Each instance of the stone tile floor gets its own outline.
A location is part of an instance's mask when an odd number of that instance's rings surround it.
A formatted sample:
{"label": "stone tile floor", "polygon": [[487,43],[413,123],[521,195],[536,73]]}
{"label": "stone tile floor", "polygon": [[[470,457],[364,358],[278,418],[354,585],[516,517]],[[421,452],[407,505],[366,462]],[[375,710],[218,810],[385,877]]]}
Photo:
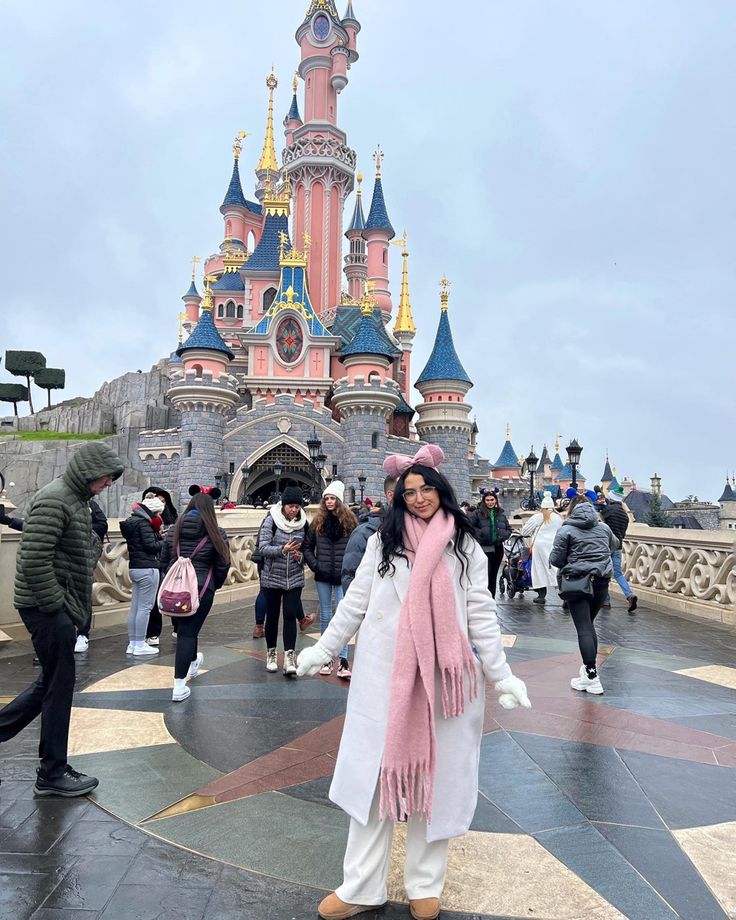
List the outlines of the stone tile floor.
{"label": "stone tile floor", "polygon": [[[124,657],[125,636],[97,633],[79,663],[70,750],[72,765],[102,779],[95,796],[81,800],[34,799],[32,792],[38,737],[36,725],[0,748],[0,920],[283,920],[313,918],[321,895],[338,883],[348,819],[326,799],[348,687],[335,677],[293,681],[265,673],[263,643],[251,640],[253,605],[220,609],[210,616],[200,640],[206,664],[184,704],[170,702],[174,639],[164,635],[159,658],[139,663]],[[598,619],[604,697],[590,698],[568,689],[579,664],[573,626],[555,598],[542,609],[520,598],[498,600],[509,662],[528,685],[534,708],[531,712],[501,711],[490,692],[482,750],[478,809],[469,835],[453,843],[442,917],[470,920],[535,917],[543,920],[709,918],[736,917],[736,632],[643,609],[629,617],[619,600]],[[16,641],[0,650],[0,697],[13,697],[34,675],[30,644]],[[392,903],[363,917],[385,920],[407,918],[398,857],[391,881]],[[398,826],[394,854],[400,858],[404,837]],[[314,590],[306,590],[306,609],[316,609]]]}

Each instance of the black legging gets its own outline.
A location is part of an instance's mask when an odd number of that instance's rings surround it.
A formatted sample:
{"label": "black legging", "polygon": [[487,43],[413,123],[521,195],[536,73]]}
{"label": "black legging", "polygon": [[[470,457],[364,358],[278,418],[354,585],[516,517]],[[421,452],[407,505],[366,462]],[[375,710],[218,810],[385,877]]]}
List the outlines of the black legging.
{"label": "black legging", "polygon": [[500,545],[496,547],[494,552],[486,553],[488,564],[488,588],[495,599],[498,579],[498,573],[503,557],[503,553]]}
{"label": "black legging", "polygon": [[597,657],[598,641],[594,625],[594,621],[607,596],[610,578],[594,577],[593,582],[593,597],[579,595],[568,597],[567,601],[570,613],[577,631],[579,647],[583,663],[590,677],[597,673]]}
{"label": "black legging", "polygon": [[302,587],[287,590],[272,588],[263,588],[266,599],[267,611],[265,626],[266,648],[273,648],[277,647],[279,618],[283,599],[283,636],[284,650],[294,650],[296,645],[297,627],[297,616],[300,611],[300,600]]}
{"label": "black legging", "polygon": [[210,587],[201,598],[199,606],[195,614],[190,617],[182,617],[172,618],[177,630],[177,638],[175,664],[175,679],[182,679],[186,677],[191,663],[196,659],[198,648],[198,635],[212,606],[215,594],[214,589]]}

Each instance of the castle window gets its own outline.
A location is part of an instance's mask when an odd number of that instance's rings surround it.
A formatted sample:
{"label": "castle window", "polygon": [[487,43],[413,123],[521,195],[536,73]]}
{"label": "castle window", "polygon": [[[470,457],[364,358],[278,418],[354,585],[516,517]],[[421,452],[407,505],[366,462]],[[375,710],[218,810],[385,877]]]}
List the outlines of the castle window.
{"label": "castle window", "polygon": [[239,319],[243,319],[244,314],[244,310],[243,305],[238,304],[237,309],[237,318]]}
{"label": "castle window", "polygon": [[191,440],[185,440],[183,444],[184,452],[184,456],[187,458],[191,457],[192,451],[192,444]]}
{"label": "castle window", "polygon": [[201,365],[196,364],[192,366],[194,371],[195,371],[195,375],[198,379],[202,378],[203,369]]}
{"label": "castle window", "polygon": [[387,264],[387,250],[384,250],[383,253],[383,263],[384,265]]}
{"label": "castle window", "polygon": [[373,432],[371,436],[371,445],[372,449],[378,449],[379,445],[378,441],[379,437],[378,432]]}
{"label": "castle window", "polygon": [[226,314],[226,318],[235,318],[236,312],[235,303],[232,301],[228,301],[225,308]]}
{"label": "castle window", "polygon": [[269,287],[263,292],[262,301],[262,312],[265,313],[272,304],[275,298],[278,290],[274,287]]}
{"label": "castle window", "polygon": [[224,316],[224,306],[221,302],[217,307],[217,318],[222,319]]}

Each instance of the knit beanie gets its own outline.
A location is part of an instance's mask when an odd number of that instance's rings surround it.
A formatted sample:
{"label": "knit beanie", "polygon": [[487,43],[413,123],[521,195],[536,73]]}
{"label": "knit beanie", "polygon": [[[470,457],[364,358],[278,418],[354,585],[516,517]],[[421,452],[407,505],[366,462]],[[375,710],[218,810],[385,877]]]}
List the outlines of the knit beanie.
{"label": "knit beanie", "polygon": [[611,501],[617,503],[621,503],[624,501],[623,490],[622,488],[620,489],[609,490],[607,497],[608,501]]}
{"label": "knit beanie", "polygon": [[554,509],[554,502],[551,495],[548,491],[545,491],[541,504],[541,509]]}
{"label": "knit beanie", "polygon": [[331,495],[337,498],[340,502],[344,502],[345,484],[341,481],[335,480],[329,484],[322,494],[323,499],[324,498]]}
{"label": "knit beanie", "polygon": [[141,503],[144,507],[154,515],[158,515],[162,513],[165,507],[164,501],[159,496],[150,496],[144,499]]}
{"label": "knit beanie", "polygon": [[281,503],[282,507],[291,504],[302,505],[302,494],[301,490],[298,486],[292,485],[286,487],[283,491],[281,497]]}

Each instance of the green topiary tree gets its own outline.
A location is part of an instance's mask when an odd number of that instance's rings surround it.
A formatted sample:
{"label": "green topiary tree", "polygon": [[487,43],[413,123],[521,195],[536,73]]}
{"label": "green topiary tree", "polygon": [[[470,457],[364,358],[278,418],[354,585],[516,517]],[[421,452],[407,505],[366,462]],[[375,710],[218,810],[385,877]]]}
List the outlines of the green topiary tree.
{"label": "green topiary tree", "polygon": [[30,413],[34,412],[31,395],[31,385],[30,378],[38,371],[46,367],[46,359],[44,355],[38,352],[20,351],[7,350],[5,356],[5,363],[6,369],[11,375],[26,377],[26,381],[28,392],[27,399],[29,403]]}
{"label": "green topiary tree", "polygon": [[646,522],[649,526],[656,527],[670,527],[670,522],[668,516],[663,509],[660,496],[656,493],[652,493],[649,505],[649,510],[647,515]]}
{"label": "green topiary tree", "polygon": [[6,383],[0,384],[0,402],[12,402],[14,406],[14,413],[16,417],[18,416],[17,403],[20,401],[28,401],[28,388],[22,384]]}
{"label": "green topiary tree", "polygon": [[51,399],[50,395],[51,389],[63,389],[65,385],[65,370],[61,369],[44,367],[34,374],[34,381],[39,387],[47,390],[48,396],[48,408],[51,409]]}

